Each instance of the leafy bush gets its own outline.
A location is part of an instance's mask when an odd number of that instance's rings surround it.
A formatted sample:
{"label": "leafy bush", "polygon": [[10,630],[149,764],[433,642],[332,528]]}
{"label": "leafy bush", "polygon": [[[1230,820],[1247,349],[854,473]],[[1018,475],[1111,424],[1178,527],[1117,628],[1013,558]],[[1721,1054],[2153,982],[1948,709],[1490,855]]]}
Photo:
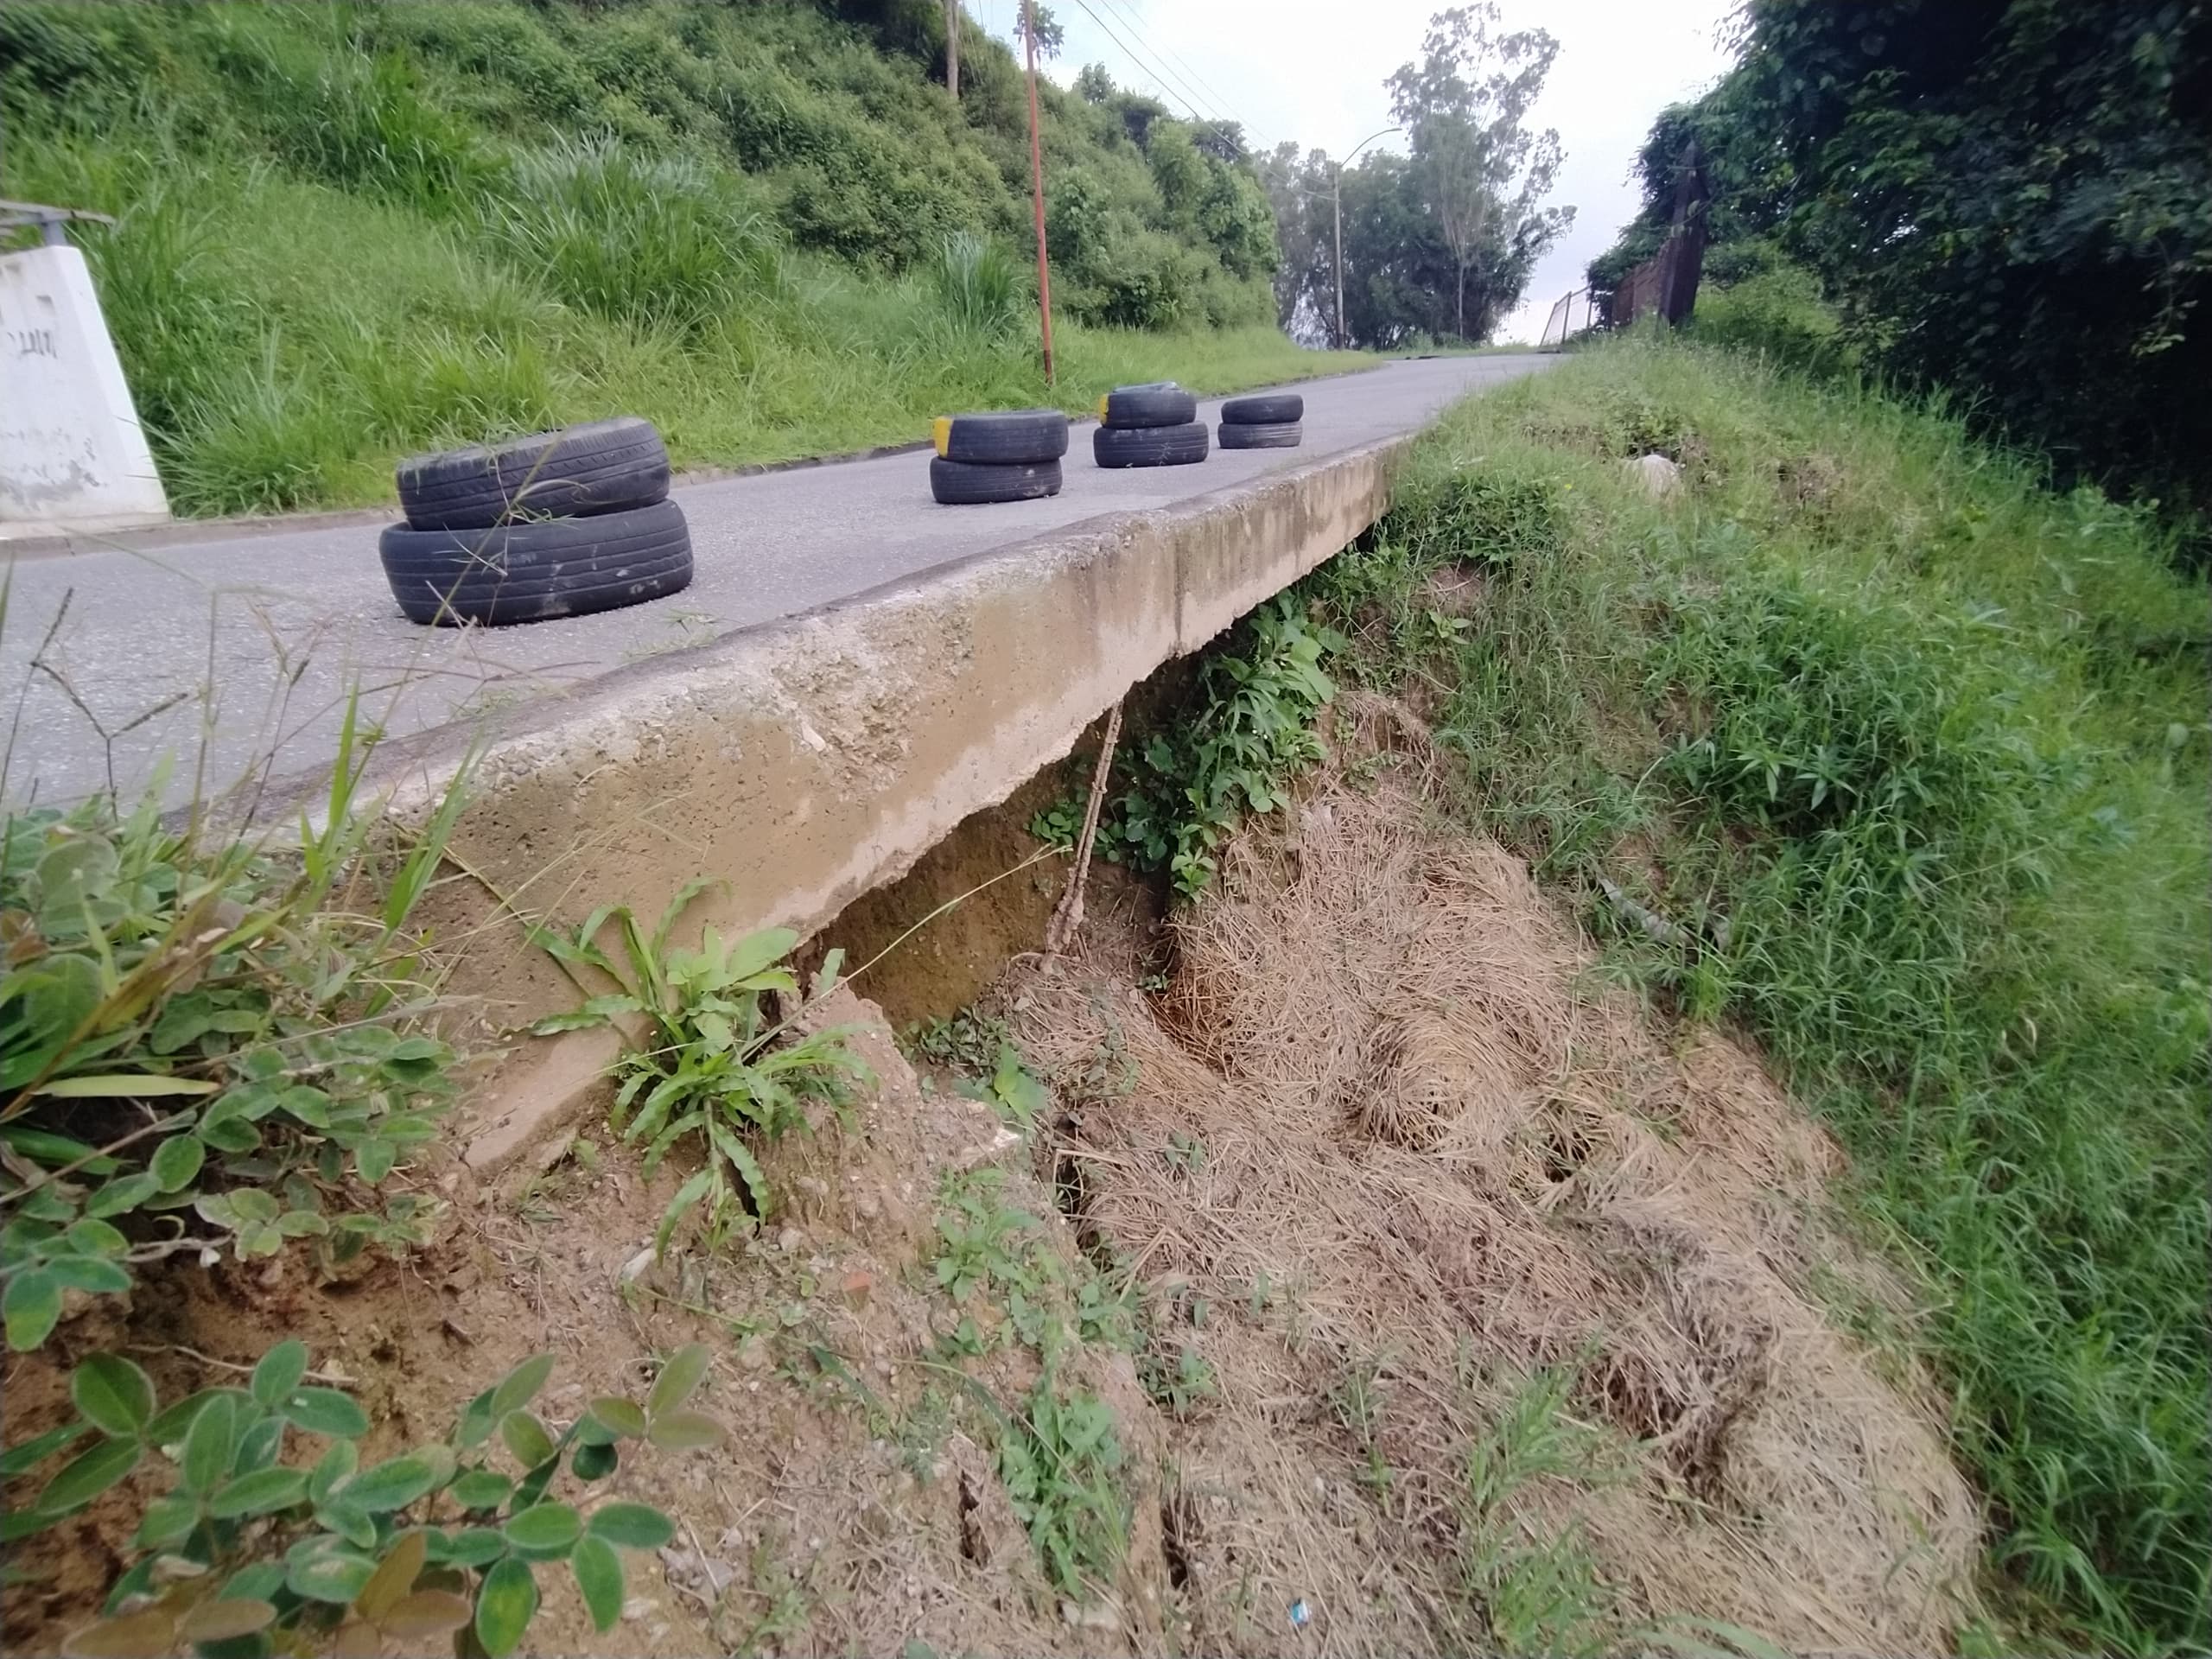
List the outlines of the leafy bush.
{"label": "leafy bush", "polygon": [[[162,1409],[143,1370],[108,1352],[88,1355],[70,1378],[78,1420],[6,1452],[0,1473],[20,1477],[90,1436],[99,1436],[50,1478],[32,1505],[6,1516],[6,1536],[20,1539],[78,1513],[137,1470],[168,1465],[169,1485],[142,1506],[133,1563],[109,1589],[102,1619],[70,1637],[63,1652],[81,1656],[160,1653],[190,1642],[204,1653],[376,1652],[396,1642],[419,1652],[429,1641],[465,1630],[493,1659],[518,1646],[539,1607],[535,1566],[567,1561],[596,1630],[606,1633],[620,1618],[625,1596],[621,1548],[655,1549],[674,1536],[669,1517],[647,1504],[610,1501],[588,1512],[549,1496],[565,1458],[571,1479],[590,1484],[615,1473],[628,1440],[675,1451],[711,1444],[721,1427],[688,1404],[709,1367],[708,1351],[695,1344],[671,1357],[643,1404],[617,1395],[596,1399],[558,1435],[530,1408],[554,1369],[551,1354],[527,1360],[461,1410],[450,1436],[362,1468],[357,1443],[371,1428],[362,1408],[340,1389],[308,1384],[308,1351],[295,1339],[271,1348],[253,1369],[247,1388],[206,1388]],[[311,1467],[284,1464],[287,1437],[296,1431],[327,1443]],[[493,1467],[495,1437],[517,1473]]]}
{"label": "leafy bush", "polygon": [[[714,883],[701,879],[680,889],[649,938],[626,906],[602,907],[571,937],[540,929],[533,938],[563,963],[596,969],[615,982],[619,990],[591,997],[574,1013],[547,1017],[532,1028],[541,1034],[634,1021],[645,1034],[616,1061],[615,1121],[626,1141],[645,1143],[648,1175],[672,1147],[690,1138],[705,1143],[706,1165],[682,1185],[662,1217],[654,1243],[662,1251],[683,1214],[703,1203],[712,1228],[721,1230],[741,1212],[765,1217],[773,1197],[750,1142],[808,1128],[807,1103],[817,1100],[844,1110],[843,1079],[866,1077],[866,1065],[846,1043],[849,1027],[827,1028],[779,1045],[791,1021],[772,1023],[764,1001],[771,993],[798,1000],[798,981],[784,963],[798,939],[789,929],[765,929],[727,944],[710,925],[698,950],[671,949],[669,938],[685,908]],[[610,919],[621,933],[628,976],[595,941]],[[817,999],[833,987],[842,952],[832,952],[813,982]]]}
{"label": "leafy bush", "polygon": [[[349,714],[323,828],[305,828],[289,855],[168,830],[149,803],[120,820],[103,798],[70,810],[14,811],[0,825],[0,914],[7,931],[6,974],[0,980],[0,1158],[14,1181],[0,1196],[0,1254],[9,1346],[38,1348],[61,1315],[65,1291],[120,1294],[132,1286],[131,1268],[180,1253],[261,1258],[304,1237],[335,1262],[370,1243],[419,1243],[431,1212],[410,1196],[368,1210],[358,1205],[414,1147],[429,1139],[451,1095],[451,1049],[426,1028],[433,996],[405,929],[463,801],[455,787],[414,845],[378,849],[373,819],[350,808],[359,772]],[[370,911],[352,909],[376,874],[388,875],[385,898]]]}
{"label": "leafy bush", "polygon": [[695,331],[747,293],[774,292],[781,283],[777,251],[766,223],[718,178],[700,166],[679,158],[645,158],[611,138],[563,144],[517,159],[508,188],[485,208],[486,234],[519,269],[540,274],[559,296],[599,315],[643,326]]}
{"label": "leafy bush", "polygon": [[[1214,851],[1249,812],[1269,813],[1283,802],[1287,780],[1320,757],[1313,721],[1335,690],[1321,663],[1346,645],[1341,633],[1311,623],[1300,597],[1286,594],[1252,612],[1225,645],[1206,657],[1192,711],[1118,757],[1116,770],[1125,787],[1102,814],[1097,844],[1101,855],[1146,873],[1168,871],[1177,892],[1188,898],[1202,890],[1215,874]],[[1082,820],[1081,811],[1039,817],[1030,828],[1043,839],[1069,840],[1065,826]]]}
{"label": "leafy bush", "polygon": [[1895,0],[1873,19],[1859,9],[1762,3],[1745,8],[1739,62],[1699,101],[1662,112],[1640,160],[1646,205],[1630,235],[1647,242],[1666,221],[1684,142],[1696,136],[1712,188],[1714,252],[1743,238],[1770,238],[1819,274],[1870,369],[1921,390],[1948,388],[1983,431],[2043,450],[2062,484],[2100,479],[2193,521],[2200,556],[2212,497],[2212,422],[2202,389],[2212,370],[2212,336],[2199,315],[2212,263],[2212,150],[2201,115],[2212,84],[2212,47],[2196,15],[2161,0],[2111,0],[2099,6],[2003,3],[2001,0]]}
{"label": "leafy bush", "polygon": [[1839,372],[1856,363],[1857,356],[1842,336],[1837,313],[1821,298],[1816,277],[1801,267],[1781,265],[1752,272],[1727,285],[1708,285],[1700,295],[1691,326],[1699,340],[1763,354],[1781,364],[1821,374]]}

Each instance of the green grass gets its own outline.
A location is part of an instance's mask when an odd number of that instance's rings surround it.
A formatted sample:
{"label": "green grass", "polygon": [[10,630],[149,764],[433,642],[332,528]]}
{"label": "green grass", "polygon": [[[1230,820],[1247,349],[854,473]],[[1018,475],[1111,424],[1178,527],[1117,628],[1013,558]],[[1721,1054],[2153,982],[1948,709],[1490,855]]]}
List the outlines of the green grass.
{"label": "green grass", "polygon": [[[1969,441],[1957,420],[1848,385],[1814,385],[1713,348],[1633,340],[1584,352],[1551,373],[1462,405],[1422,447],[1373,543],[1316,582],[1376,677],[1426,677],[1444,741],[1465,760],[1472,815],[1530,856],[1615,943],[1614,969],[1682,1017],[1728,1020],[1754,1034],[1853,1154],[1846,1205],[1925,1287],[1928,1353],[1953,1395],[1956,1452],[1990,1497],[1992,1582],[2021,1637],[2146,1653],[2202,1647],[2208,1619],[2207,1144],[2212,1135],[2212,928],[2208,927],[2207,588],[2181,575],[2151,521],[2088,493],[2052,495],[2026,467]],[[1464,560],[1482,569],[1485,607],[1468,627],[1424,603],[1426,573]],[[1600,874],[1686,927],[1693,941],[1669,950],[1622,922],[1598,891]],[[1678,500],[1651,501],[1624,476],[1620,457],[1656,448],[1682,460],[1692,486]]]}
{"label": "green grass", "polygon": [[1055,245],[1059,378],[1048,394],[1041,374],[1027,226],[1027,163],[1001,48],[977,48],[959,105],[930,79],[926,51],[791,2],[735,9],[674,0],[610,10],[485,0],[474,5],[10,6],[0,12],[0,114],[9,127],[0,194],[108,211],[121,223],[80,235],[174,508],[194,515],[388,501],[392,462],[407,453],[625,412],[655,420],[679,467],[772,461],[920,439],[940,413],[1053,402],[1080,410],[1115,382],[1173,377],[1207,392],[1238,389],[1367,361],[1304,353],[1269,325],[1271,244],[1234,211],[1258,185],[1160,131],[1149,155],[1128,139],[1116,111],[1053,95],[1046,100],[1065,237]]}

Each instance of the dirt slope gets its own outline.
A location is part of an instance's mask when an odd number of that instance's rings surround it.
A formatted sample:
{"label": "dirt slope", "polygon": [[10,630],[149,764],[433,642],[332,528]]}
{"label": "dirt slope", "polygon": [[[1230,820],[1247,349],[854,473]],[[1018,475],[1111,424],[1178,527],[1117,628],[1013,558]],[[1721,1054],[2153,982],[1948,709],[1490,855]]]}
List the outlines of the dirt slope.
{"label": "dirt slope", "polygon": [[1072,1108],[1060,1166],[1093,1251],[1135,1263],[1178,1368],[1210,1381],[1168,1433],[1170,1544],[1191,1645],[1205,1651],[1281,1652],[1284,1608],[1302,1599],[1313,1616],[1302,1645],[1325,1653],[1386,1653],[1465,1643],[1557,1650],[1616,1646],[1690,1618],[1745,1628],[1795,1649],[1942,1651],[1970,1600],[1980,1521],[1973,1494],[1946,1458],[1939,1405],[1921,1380],[1842,1333],[1829,1304],[1901,1319],[1902,1291],[1822,1224],[1822,1186],[1841,1158],[1738,1047],[1707,1034],[1670,1053],[1625,1001],[1593,984],[1589,954],[1512,856],[1432,825],[1417,781],[1427,756],[1410,716],[1369,704],[1367,734],[1402,747],[1379,785],[1318,789],[1280,833],[1249,835],[1228,852],[1220,889],[1174,926],[1179,963],[1164,999],[1143,997],[1107,963],[1037,980],[1018,997],[1017,1034]]}
{"label": "dirt slope", "polygon": [[[1823,1187],[1840,1158],[1738,1048],[1709,1035],[1670,1052],[1634,1007],[1595,984],[1587,952],[1512,857],[1432,823],[1421,785],[1430,759],[1410,715],[1370,702],[1338,729],[1345,753],[1368,755],[1226,851],[1220,888],[1172,925],[1173,971],[1163,983],[1138,963],[1160,944],[1124,899],[1096,906],[1084,957],[1018,960],[984,1001],[1058,1098],[996,1107],[952,1093],[950,1071],[912,1069],[872,1006],[842,989],[810,1017],[849,1023],[875,1080],[846,1123],[830,1113],[765,1160],[779,1205],[763,1229],[651,1257],[652,1230],[683,1170],[645,1179],[626,1151],[581,1149],[512,1205],[436,1167],[409,1178],[451,1198],[453,1223],[434,1248],[340,1285],[311,1286],[296,1264],[175,1269],[123,1326],[82,1319],[6,1376],[10,1443],[61,1420],[67,1365],[95,1346],[132,1351],[172,1399],[296,1333],[386,1428],[371,1456],[444,1434],[467,1395],[536,1351],[561,1358],[543,1404],[557,1426],[594,1395],[636,1389],[664,1354],[705,1340],[716,1356],[702,1401],[729,1429],[717,1447],[628,1462],[601,1495],[658,1503],[677,1519],[677,1545],[633,1560],[622,1623],[595,1636],[564,1568],[548,1568],[530,1653],[1378,1654],[1435,1650],[1614,1651],[1665,1636],[1713,1650],[1941,1651],[1967,1614],[1980,1520],[1924,1382],[1840,1326],[1910,1319],[1902,1290],[1823,1224]],[[5,1608],[10,1650],[52,1651],[118,1570],[131,1519],[118,1494],[22,1549]]]}

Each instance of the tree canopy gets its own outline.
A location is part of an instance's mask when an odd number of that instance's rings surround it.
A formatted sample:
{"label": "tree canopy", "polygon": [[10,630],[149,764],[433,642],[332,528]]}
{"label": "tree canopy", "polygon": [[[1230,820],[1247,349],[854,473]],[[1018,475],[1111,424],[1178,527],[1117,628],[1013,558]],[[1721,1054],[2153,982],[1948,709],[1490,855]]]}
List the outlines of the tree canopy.
{"label": "tree canopy", "polygon": [[[2059,482],[2089,477],[2190,514],[2212,505],[2212,340],[2199,314],[2212,257],[2212,12],[2174,0],[1879,0],[1846,8],[1753,0],[1745,14],[1742,62],[1711,94],[1663,113],[1639,158],[1646,207],[1591,271],[1592,283],[1610,286],[1662,239],[1677,157],[1697,137],[1714,192],[1708,228],[1713,247],[1754,264],[1765,247],[1809,267],[1838,308],[1845,334],[1867,365],[1907,385],[1951,388],[1988,428],[2049,454]],[[1732,268],[1725,253],[1713,269],[1725,281]]]}
{"label": "tree canopy", "polygon": [[[1537,258],[1572,222],[1573,208],[1546,207],[1562,154],[1555,130],[1530,131],[1526,119],[1558,53],[1557,41],[1541,29],[1503,33],[1496,4],[1487,0],[1445,10],[1433,16],[1419,55],[1388,79],[1394,115],[1407,135],[1410,156],[1371,151],[1348,170],[1322,150],[1279,144],[1261,168],[1275,210],[1282,260],[1274,281],[1280,322],[1303,339],[1388,349],[1421,335],[1480,341],[1519,300]],[[1341,188],[1344,339],[1335,337],[1338,308],[1336,221]]]}

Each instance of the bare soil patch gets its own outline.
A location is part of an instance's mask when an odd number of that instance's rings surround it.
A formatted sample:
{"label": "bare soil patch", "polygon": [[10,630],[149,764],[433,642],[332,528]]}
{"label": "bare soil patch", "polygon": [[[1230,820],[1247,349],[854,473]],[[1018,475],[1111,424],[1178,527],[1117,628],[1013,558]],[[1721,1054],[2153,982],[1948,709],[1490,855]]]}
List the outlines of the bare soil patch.
{"label": "bare soil patch", "polygon": [[[716,1355],[700,1401],[729,1431],[716,1447],[632,1459],[592,1495],[657,1503],[677,1519],[678,1541],[658,1557],[632,1557],[626,1617],[611,1634],[595,1634],[565,1568],[539,1569],[546,1604],[523,1649],[533,1654],[897,1653],[912,1640],[945,1652],[1156,1651],[1160,1570],[1150,1412],[1128,1353],[1077,1347],[1060,1363],[1062,1390],[1103,1399],[1118,1421],[1134,1528],[1122,1573],[1071,1600],[1047,1583],[998,1478],[995,1452],[1005,1413],[1022,1409],[1041,1371],[1036,1354],[1006,1337],[1002,1310],[954,1307],[935,1277],[940,1185],[950,1173],[995,1169],[1005,1208],[1033,1217],[1035,1247],[1075,1259],[1048,1194],[1028,1178],[1020,1143],[982,1103],[923,1090],[872,1007],[841,990],[814,1017],[861,1024],[855,1042],[876,1077],[849,1133],[827,1113],[814,1137],[785,1140],[763,1160],[783,1204],[758,1234],[650,1261],[652,1230],[684,1170],[670,1166],[647,1182],[624,1150],[574,1153],[509,1210],[454,1187],[455,1221],[435,1247],[343,1287],[315,1287],[294,1277],[178,1271],[145,1295],[127,1329],[77,1321],[40,1353],[10,1362],[6,1439],[20,1442],[66,1418],[67,1366],[96,1346],[131,1351],[155,1372],[164,1401],[227,1375],[288,1334],[307,1341],[317,1366],[346,1379],[380,1429],[370,1456],[445,1434],[467,1397],[535,1351],[559,1356],[542,1405],[557,1431],[593,1395],[636,1389],[659,1355],[704,1340]],[[120,1566],[136,1511],[124,1487],[99,1507],[17,1549],[5,1607],[9,1650],[49,1653],[89,1618]],[[983,1324],[988,1351],[948,1357],[945,1340],[963,1315]]]}

